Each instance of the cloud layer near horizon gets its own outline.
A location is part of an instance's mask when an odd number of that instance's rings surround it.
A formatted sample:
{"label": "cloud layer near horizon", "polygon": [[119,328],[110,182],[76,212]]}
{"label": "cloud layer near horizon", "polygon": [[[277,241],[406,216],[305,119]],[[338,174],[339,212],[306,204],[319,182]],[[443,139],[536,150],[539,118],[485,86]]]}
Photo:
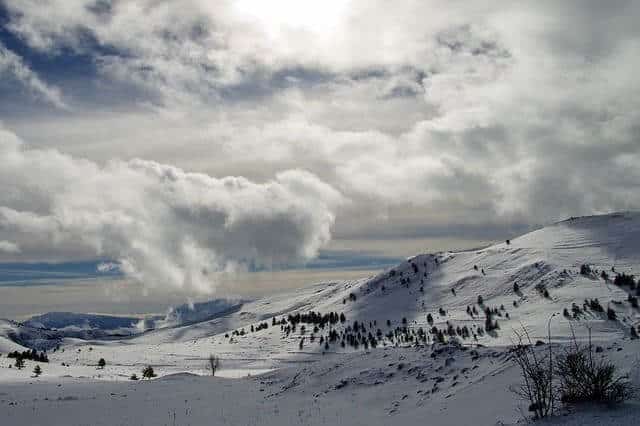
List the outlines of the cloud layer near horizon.
{"label": "cloud layer near horizon", "polygon": [[189,173],[175,167],[144,160],[110,161],[103,166],[87,160],[77,159],[54,150],[27,149],[12,133],[0,130],[0,181],[12,183],[0,193],[0,255],[3,259],[26,260],[78,259],[99,257],[117,260],[122,271],[151,288],[166,288],[188,292],[206,292],[215,289],[217,273],[240,269],[282,266],[312,258],[329,239],[334,218],[333,209],[344,200],[339,193],[310,173],[298,170],[280,172],[274,180],[258,184],[241,177],[213,178],[205,174]]}
{"label": "cloud layer near horizon", "polygon": [[[492,1],[410,0],[395,2],[371,0],[331,0],[315,3],[287,0],[159,1],[155,0],[123,1],[94,0],[60,1],[5,0],[9,18],[6,28],[33,54],[52,59],[87,61],[86,71],[69,77],[73,84],[46,68],[23,68],[46,88],[55,88],[69,110],[52,112],[50,107],[12,114],[12,108],[3,108],[5,125],[32,146],[87,159],[102,175],[118,166],[146,177],[155,168],[194,170],[224,181],[229,174],[264,191],[271,186],[291,188],[302,183],[324,190],[301,190],[307,202],[319,202],[324,212],[335,217],[334,234],[343,239],[401,235],[503,236],[505,224],[535,224],[578,215],[640,208],[640,91],[635,70],[640,64],[639,3],[630,0],[598,1]],[[15,235],[0,234],[0,258],[25,256],[28,251]],[[312,237],[293,238],[312,253],[320,245],[307,242],[330,238],[322,226],[310,226]],[[173,214],[156,217],[157,222],[177,220],[180,227],[202,225],[198,217]],[[32,169],[34,186],[47,187],[48,171],[43,160]],[[132,187],[123,208],[147,197],[147,184]],[[340,194],[350,201],[344,205],[327,199],[327,194]],[[239,259],[215,245],[217,256]],[[282,252],[299,258],[299,247]],[[12,62],[30,65],[12,52]],[[80,206],[84,192],[72,200]],[[59,188],[48,187],[54,199]],[[240,242],[248,237],[233,233]]]}

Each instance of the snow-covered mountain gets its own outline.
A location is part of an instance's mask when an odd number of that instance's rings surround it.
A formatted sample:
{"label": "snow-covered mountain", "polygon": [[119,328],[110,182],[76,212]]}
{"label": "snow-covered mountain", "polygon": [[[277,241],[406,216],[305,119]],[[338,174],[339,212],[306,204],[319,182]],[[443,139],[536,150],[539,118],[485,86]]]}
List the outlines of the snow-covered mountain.
{"label": "snow-covered mountain", "polygon": [[57,346],[62,340],[60,335],[54,331],[29,326],[13,321],[0,319],[0,353],[4,353],[11,352],[16,350],[23,351],[27,349],[48,350]]}
{"label": "snow-covered mountain", "polygon": [[21,345],[39,350],[49,350],[56,346],[63,338],[75,338],[84,340],[107,339],[121,338],[141,334],[152,330],[185,326],[196,323],[211,320],[238,310],[246,301],[242,300],[217,299],[206,302],[189,303],[169,308],[165,315],[155,315],[144,317],[120,316],[66,312],[51,312],[34,316],[23,322],[0,320],[0,338],[12,345],[25,349]]}
{"label": "snow-covered mountain", "polygon": [[[448,359],[459,359],[459,355],[444,356],[443,367],[429,366],[423,357],[435,352],[411,352],[440,341],[455,343],[454,348],[487,347],[486,359],[497,359],[477,369],[486,373],[464,373],[471,384],[508,370],[504,348],[513,343],[514,331],[525,327],[533,340],[545,340],[550,332],[553,341],[563,343],[574,333],[582,340],[591,329],[593,341],[609,349],[619,346],[622,355],[631,357],[638,348],[637,342],[629,339],[631,328],[640,325],[636,286],[618,285],[616,274],[640,275],[640,213],[617,213],[564,220],[514,239],[477,250],[420,254],[374,276],[358,280],[323,283],[251,301],[226,304],[214,303],[178,309],[166,318],[168,327],[151,330],[123,340],[98,340],[62,339],[61,349],[50,356],[52,363],[46,367],[44,377],[78,376],[112,380],[125,380],[146,365],[153,365],[160,376],[185,373],[206,375],[207,356],[214,353],[222,359],[219,376],[239,377],[275,370],[265,387],[285,387],[314,383],[322,369],[348,362],[366,367],[370,362],[379,366],[379,373],[347,380],[340,388],[353,382],[370,386],[393,382],[399,389],[404,385],[385,376],[383,355],[395,358],[394,363],[412,363],[425,379],[436,373],[429,368],[450,368]],[[4,352],[24,326],[12,323],[11,327],[0,328]],[[5,378],[19,380],[20,372],[1,369]],[[98,358],[106,358],[108,367],[103,370],[95,370]],[[513,372],[505,376],[500,380],[514,380]],[[305,374],[299,370],[301,365],[310,365]],[[474,367],[473,361],[457,372]]]}
{"label": "snow-covered mountain", "polygon": [[139,321],[138,317],[123,317],[104,315],[75,313],[67,312],[50,312],[45,314],[34,316],[24,322],[24,325],[35,328],[65,330],[98,330],[118,332],[120,330],[128,330],[134,328]]}
{"label": "snow-covered mountain", "polygon": [[[609,215],[573,218],[548,226],[507,242],[503,242],[478,250],[417,255],[373,277],[352,281],[321,283],[298,290],[251,301],[232,302],[221,300],[178,307],[170,310],[165,318],[155,320],[155,329],[127,341],[127,347],[150,345],[175,352],[186,342],[194,342],[187,352],[194,356],[214,351],[229,356],[251,352],[256,342],[260,342],[262,358],[268,354],[277,358],[324,352],[324,345],[303,345],[305,351],[298,351],[300,333],[284,334],[272,324],[274,316],[278,321],[291,314],[314,312],[344,314],[348,321],[335,327],[339,330],[357,321],[383,333],[405,325],[411,330],[455,327],[466,327],[470,335],[468,339],[456,336],[462,342],[499,346],[512,344],[512,329],[525,325],[536,339],[546,337],[549,317],[577,305],[582,312],[585,300],[597,299],[605,310],[609,307],[616,312],[618,320],[614,322],[606,320],[606,314],[588,309],[573,322],[555,318],[551,324],[552,334],[561,338],[569,333],[568,325],[589,324],[596,339],[620,338],[629,334],[630,327],[638,322],[637,311],[628,299],[635,294],[632,289],[614,285],[613,279],[617,273],[636,274],[640,272],[640,213],[618,213]],[[131,327],[136,319],[89,315],[51,313],[28,320],[24,325],[33,328],[64,328],[72,326],[107,330]],[[500,328],[493,333],[477,333],[478,328],[485,328],[485,308],[497,309],[495,316]],[[330,345],[330,352],[349,352],[353,348]],[[251,333],[250,328],[267,321],[269,328]],[[589,265],[592,274],[580,274],[581,265]],[[245,336],[223,336],[245,328]],[[106,346],[120,352],[117,341]],[[433,319],[432,325],[426,320],[429,313]],[[610,277],[603,280],[602,271]]]}
{"label": "snow-covered mountain", "polygon": [[[511,329],[526,325],[536,338],[546,337],[549,316],[577,304],[581,309],[585,299],[597,299],[604,308],[611,307],[617,314],[618,322],[607,321],[604,313],[587,310],[575,321],[590,324],[597,338],[610,338],[628,335],[630,326],[637,322],[637,312],[628,300],[634,290],[613,285],[615,273],[638,274],[640,266],[640,215],[635,212],[566,220],[511,240],[478,250],[417,255],[396,266],[373,277],[354,281],[322,283],[288,293],[268,297],[244,304],[236,311],[205,322],[169,330],[161,330],[135,338],[134,342],[172,345],[191,340],[204,346],[204,338],[215,338],[215,350],[233,352],[246,341],[260,340],[273,354],[294,352],[299,343],[299,334],[282,337],[279,327],[272,327],[234,340],[223,338],[225,333],[244,328],[248,332],[250,326],[292,314],[311,311],[344,313],[350,325],[353,321],[374,322],[386,334],[389,328],[386,324],[390,321],[392,329],[402,325],[405,317],[409,328],[444,328],[448,323],[473,330],[485,326],[484,308],[497,308],[500,329],[491,334],[476,335],[480,343],[494,346],[511,345]],[[552,335],[567,336],[569,322],[557,318],[552,323]],[[593,273],[585,275],[580,273],[581,265],[589,265]],[[306,351],[317,352],[323,349],[311,344]],[[474,308],[479,314],[469,315],[466,307]],[[427,323],[427,314],[433,317],[433,326]],[[608,279],[602,279],[601,271],[607,272]],[[479,295],[483,300],[482,306],[478,305]],[[339,352],[343,348],[330,348]]]}

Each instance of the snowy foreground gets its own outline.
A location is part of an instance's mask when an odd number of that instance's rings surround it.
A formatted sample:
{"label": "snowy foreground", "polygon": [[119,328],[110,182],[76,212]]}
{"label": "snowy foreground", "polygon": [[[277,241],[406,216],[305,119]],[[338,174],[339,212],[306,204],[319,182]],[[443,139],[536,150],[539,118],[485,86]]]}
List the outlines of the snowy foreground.
{"label": "snowy foreground", "polygon": [[[0,320],[0,417],[2,425],[419,425],[488,425],[520,423],[528,415],[525,404],[508,389],[519,381],[518,371],[510,359],[508,348],[514,341],[514,331],[526,327],[533,341],[546,340],[550,326],[553,345],[559,348],[570,340],[572,327],[579,340],[584,340],[590,327],[594,344],[639,385],[640,340],[631,340],[630,330],[640,324],[639,312],[628,300],[636,291],[613,284],[615,273],[640,274],[640,214],[626,213],[567,220],[506,242],[479,250],[418,255],[374,277],[356,281],[326,283],[233,306],[183,325],[171,325],[128,336],[100,333],[91,341],[60,329],[44,328],[43,321],[21,324]],[[640,402],[632,400],[612,409],[594,406],[562,411],[547,424],[638,424]],[[314,323],[298,323],[294,331],[287,316],[312,312],[344,314],[344,319],[314,330]],[[47,349],[49,364],[27,360],[25,369],[8,368],[13,362],[6,353],[27,348]],[[499,329],[486,332],[483,307],[495,308]],[[606,312],[584,309],[573,319],[572,303],[582,308],[586,299],[597,299]],[[221,357],[221,368],[212,378],[205,362],[210,353]],[[159,378],[141,381],[128,380],[150,364]],[[42,365],[43,375],[32,378],[35,364]],[[594,273],[580,274],[582,264],[590,266]],[[616,312],[616,320],[607,319],[607,307]],[[442,332],[445,343],[440,343],[434,327]],[[100,358],[107,360],[104,369],[96,367]],[[608,271],[609,279],[602,278],[602,271]],[[566,307],[571,318],[563,314]]]}

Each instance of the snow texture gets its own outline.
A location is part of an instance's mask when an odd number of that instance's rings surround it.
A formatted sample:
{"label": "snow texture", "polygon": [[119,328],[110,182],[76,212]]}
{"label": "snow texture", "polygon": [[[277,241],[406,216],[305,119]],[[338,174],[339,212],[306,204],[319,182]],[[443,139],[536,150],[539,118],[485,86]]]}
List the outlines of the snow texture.
{"label": "snow texture", "polygon": [[[56,325],[79,325],[80,318],[47,314],[39,321],[46,329],[34,327],[36,318],[25,324],[0,321],[0,353],[27,347],[48,348],[50,361],[39,378],[30,375],[35,363],[27,360],[25,369],[8,368],[11,360],[0,357],[0,415],[8,425],[187,425],[213,424],[228,425],[358,425],[419,424],[450,425],[490,425],[519,423],[527,416],[526,407],[508,389],[520,379],[508,353],[515,331],[525,327],[532,339],[546,341],[550,330],[552,345],[565,345],[573,333],[583,341],[590,327],[594,343],[633,380],[638,380],[640,342],[630,338],[630,329],[640,323],[638,310],[630,305],[628,288],[613,284],[615,273],[640,274],[640,213],[622,213],[565,220],[503,243],[476,250],[416,255],[388,270],[366,279],[323,283],[253,301],[218,302],[176,309],[168,314],[164,326],[121,338],[78,339],[48,328]],[[634,424],[640,413],[640,405],[635,399],[614,410],[589,407],[550,420],[545,424]],[[313,331],[313,324],[304,324],[307,331],[283,331],[279,322],[288,316],[311,311],[344,313],[347,321]],[[374,335],[381,330],[377,348],[319,344],[319,339],[328,337],[330,327],[341,334],[356,321]],[[446,336],[446,344],[436,343],[436,336],[428,332],[434,326],[440,329],[467,327],[469,337]],[[422,329],[427,331],[427,342],[384,337],[406,327],[410,336]],[[499,330],[480,333],[485,324],[484,308],[495,309]],[[159,378],[136,382],[128,379],[150,364]],[[208,354],[218,355],[222,363],[214,378],[207,369]],[[597,299],[606,312],[582,309],[586,299]],[[575,317],[562,314],[575,303],[582,311]],[[617,321],[607,319],[606,308],[616,311]],[[588,264],[594,273],[580,274],[582,264]],[[108,362],[104,369],[96,367],[100,357]]]}

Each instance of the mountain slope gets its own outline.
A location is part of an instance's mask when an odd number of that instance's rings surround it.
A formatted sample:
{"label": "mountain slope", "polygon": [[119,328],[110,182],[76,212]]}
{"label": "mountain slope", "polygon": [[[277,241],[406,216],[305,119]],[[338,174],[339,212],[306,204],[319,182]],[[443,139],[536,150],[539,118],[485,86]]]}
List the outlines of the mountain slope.
{"label": "mountain slope", "polygon": [[[428,332],[434,327],[443,332],[445,340],[456,340],[467,345],[505,346],[513,343],[514,331],[526,327],[532,339],[546,339],[550,327],[553,340],[566,341],[573,328],[580,339],[586,336],[587,326],[591,328],[594,339],[602,341],[619,339],[629,335],[630,327],[638,324],[638,312],[627,299],[635,290],[617,286],[600,276],[601,270],[621,272],[638,275],[640,262],[640,215],[635,212],[572,219],[554,224],[512,240],[476,250],[417,255],[389,270],[366,279],[318,284],[290,292],[240,304],[208,321],[156,330],[122,341],[87,341],[66,339],[66,347],[73,350],[55,355],[62,361],[81,366],[95,365],[98,357],[106,357],[113,365],[107,377],[127,377],[145,363],[159,365],[161,375],[183,371],[204,373],[208,353],[218,354],[224,361],[221,374],[235,376],[263,371],[289,364],[309,361],[324,353],[361,352],[371,332],[379,346],[409,346],[416,343],[433,343],[439,336]],[[345,314],[346,320],[314,331],[314,324],[306,324],[306,334],[301,333],[301,322],[293,332],[290,321],[281,326],[280,322],[290,315],[310,312]],[[495,312],[492,319],[500,328],[487,333],[485,308]],[[585,299],[597,299],[604,312],[584,307]],[[562,316],[565,307],[571,315],[574,302],[581,312],[575,319]],[[338,332],[338,339],[326,346],[330,328]],[[579,268],[586,263],[597,273],[582,275]],[[607,307],[616,312],[617,321],[607,320]],[[348,341],[350,335],[355,338],[360,331],[357,348]],[[251,328],[264,323],[269,327],[252,332]],[[96,348],[91,354],[82,350],[86,345]],[[420,329],[426,332],[426,339],[419,339]],[[456,334],[464,330],[469,333],[463,337]],[[357,331],[353,326],[354,320],[360,324]],[[432,325],[428,321],[429,313],[433,319]],[[278,323],[273,327],[274,316]]]}
{"label": "mountain slope", "polygon": [[[627,299],[635,290],[614,285],[612,267],[618,272],[638,275],[640,263],[640,213],[619,213],[609,215],[576,218],[554,224],[512,240],[477,250],[423,254],[410,258],[395,267],[367,279],[317,284],[291,292],[233,305],[210,320],[150,331],[126,340],[116,341],[66,339],[63,346],[73,350],[56,354],[60,361],[81,366],[94,366],[99,355],[116,364],[108,377],[126,377],[144,364],[162,365],[161,374],[187,371],[203,373],[208,353],[215,353],[225,360],[220,374],[234,376],[276,368],[294,362],[306,362],[321,354],[362,351],[370,333],[380,346],[409,346],[416,343],[433,343],[439,336],[429,332],[434,327],[443,332],[445,340],[456,340],[468,345],[506,346],[513,343],[514,332],[525,326],[533,340],[546,339],[549,327],[554,340],[565,341],[574,329],[579,338],[584,338],[589,326],[595,340],[615,340],[629,335],[631,327],[638,325],[638,312]],[[302,335],[300,323],[293,332],[290,321],[281,326],[280,322],[291,315],[311,312],[344,314],[347,320],[314,331],[314,324],[306,324],[306,333]],[[498,321],[499,329],[486,332],[486,308],[493,310],[492,321]],[[584,306],[586,300],[597,299],[604,312]],[[580,311],[575,319],[562,316],[566,308],[572,317],[574,302]],[[335,342],[325,345],[331,328],[339,334]],[[580,275],[580,266],[589,264],[595,273]],[[607,320],[607,308],[616,312],[616,321]],[[354,337],[361,333],[357,348],[347,340]],[[97,347],[91,354],[81,350],[86,346]],[[606,280],[599,275],[604,269],[611,278]],[[265,323],[268,327],[258,330],[258,325]],[[357,331],[353,326],[354,320],[360,324]],[[425,338],[419,338],[421,331],[425,331]]]}
{"label": "mountain slope", "polygon": [[[249,302],[182,307],[168,317],[167,326],[121,340],[61,338],[54,330],[43,330],[8,321],[0,322],[0,353],[17,341],[25,345],[61,343],[60,350],[49,354],[50,363],[43,365],[43,376],[31,378],[32,361],[24,370],[11,369],[0,357],[0,381],[8,384],[12,401],[0,399],[0,414],[20,424],[88,424],[104,417],[104,424],[182,423],[205,424],[214,419],[220,423],[268,425],[291,423],[294,418],[299,424],[423,424],[426,417],[434,424],[518,424],[526,407],[508,389],[520,380],[507,346],[513,344],[515,333],[525,327],[532,340],[546,340],[549,331],[555,344],[565,343],[575,331],[577,339],[586,339],[588,328],[600,352],[640,384],[639,340],[629,340],[630,328],[639,326],[639,312],[629,299],[639,290],[614,284],[615,273],[638,274],[640,263],[640,213],[625,213],[565,220],[506,242],[475,250],[417,255],[373,277],[358,280],[323,283]],[[596,409],[572,419],[563,417],[559,420],[583,424],[635,424],[640,405],[632,401],[621,410],[602,412]],[[127,379],[151,364],[161,380],[135,383]],[[219,355],[222,365],[214,378],[207,377],[207,355]],[[320,323],[310,312],[335,313],[331,322]],[[487,307],[500,327],[486,332]],[[241,377],[258,375],[244,380],[226,380],[222,377]],[[99,358],[106,359],[106,368],[97,368]],[[126,382],[98,384],[95,379]],[[437,345],[439,338],[452,344]]]}

